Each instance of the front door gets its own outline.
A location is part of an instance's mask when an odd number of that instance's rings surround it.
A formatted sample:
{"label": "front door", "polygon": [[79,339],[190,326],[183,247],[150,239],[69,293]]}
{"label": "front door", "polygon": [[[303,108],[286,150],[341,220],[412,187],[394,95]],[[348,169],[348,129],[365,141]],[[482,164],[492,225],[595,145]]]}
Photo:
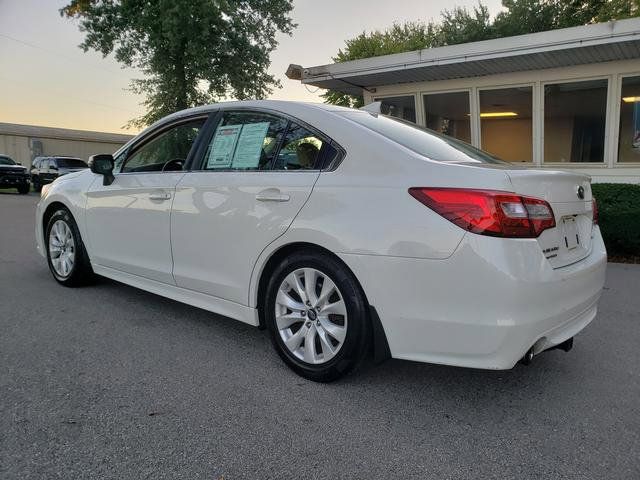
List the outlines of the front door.
{"label": "front door", "polygon": [[319,164],[324,145],[330,146],[320,135],[285,118],[271,113],[248,111],[226,111],[221,113],[219,122],[210,136],[207,149],[203,152],[199,170],[187,172],[177,185],[171,223],[174,276],[178,286],[205,293],[244,305],[248,305],[248,290],[253,267],[263,249],[285,232],[308,198],[319,175]]}
{"label": "front door", "polygon": [[116,161],[115,179],[111,185],[103,186],[102,176],[95,180],[88,192],[86,217],[89,245],[93,263],[168,284],[173,284],[170,227],[171,206],[174,199],[176,185],[184,175],[183,167],[206,118],[194,118],[184,120],[157,131],[151,132]]}

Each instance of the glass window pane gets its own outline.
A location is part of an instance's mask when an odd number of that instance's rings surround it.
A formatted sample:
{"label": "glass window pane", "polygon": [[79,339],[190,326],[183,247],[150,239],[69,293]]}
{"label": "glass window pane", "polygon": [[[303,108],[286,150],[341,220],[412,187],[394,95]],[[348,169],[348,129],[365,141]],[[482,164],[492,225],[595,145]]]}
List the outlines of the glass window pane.
{"label": "glass window pane", "polygon": [[431,160],[452,163],[481,163],[506,164],[500,160],[466,143],[445,135],[441,135],[431,130],[425,129],[407,121],[396,119],[383,115],[374,114],[362,111],[353,111],[342,114],[350,119]]}
{"label": "glass window pane", "polygon": [[274,169],[281,170],[300,170],[317,168],[316,164],[320,155],[323,144],[322,140],[313,133],[292,121],[290,125],[279,153]]}
{"label": "glass window pane", "polygon": [[126,160],[120,172],[145,172],[162,171],[166,164],[171,161],[172,166],[168,170],[174,170],[182,168],[186,160],[192,145],[196,138],[200,129],[204,123],[204,120],[194,120],[194,121],[179,125],[159,135],[133,152]]}
{"label": "glass window pane", "polygon": [[469,143],[471,142],[470,111],[469,92],[453,92],[451,93],[432,94],[424,95],[423,99],[426,116],[426,127],[441,133]]}
{"label": "glass window pane", "polygon": [[602,162],[604,158],[604,148],[607,94],[607,80],[596,80],[546,85],[544,89],[544,162]]}
{"label": "glass window pane", "polygon": [[618,162],[640,162],[640,77],[629,77],[622,80],[622,88],[619,131],[619,139]]}
{"label": "glass window pane", "polygon": [[415,123],[416,121],[415,98],[412,94],[411,96],[404,96],[380,98],[375,98],[374,101],[382,101],[381,113],[406,120]]}
{"label": "glass window pane", "polygon": [[532,87],[523,87],[483,90],[479,92],[480,102],[481,139],[482,149],[504,160],[512,162],[533,162],[532,108]]}
{"label": "glass window pane", "polygon": [[283,117],[257,112],[225,112],[209,144],[206,152],[204,169],[245,170],[268,170],[273,162],[276,150],[288,122]]}

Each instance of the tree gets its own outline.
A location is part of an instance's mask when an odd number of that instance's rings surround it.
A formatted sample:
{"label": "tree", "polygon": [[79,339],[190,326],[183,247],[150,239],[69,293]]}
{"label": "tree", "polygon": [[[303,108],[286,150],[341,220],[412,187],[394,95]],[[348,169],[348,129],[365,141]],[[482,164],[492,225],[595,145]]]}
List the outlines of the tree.
{"label": "tree", "polygon": [[130,125],[141,127],[175,111],[202,104],[214,102],[229,96],[239,99],[264,98],[279,82],[266,71],[270,64],[269,55],[277,45],[275,38],[277,32],[291,33],[295,27],[289,15],[293,7],[292,0],[158,0],[151,2],[144,0],[71,0],[60,12],[63,17],[79,19],[81,31],[87,34],[81,46],[85,52],[92,48],[106,56],[114,52],[117,61],[126,66],[141,69],[146,78],[132,80],[132,90],[145,95],[146,115],[130,121]]}
{"label": "tree", "polygon": [[[481,3],[470,11],[461,7],[443,11],[440,23],[419,21],[402,24],[395,24],[385,31],[364,32],[353,39],[346,41],[346,47],[333,58],[333,62],[341,62],[376,56],[490,39],[518,35],[631,17],[640,16],[640,0],[502,0],[503,9],[492,22],[487,7]],[[363,102],[362,97],[343,94],[337,91],[329,90],[322,95],[326,102],[347,106],[360,106]]]}
{"label": "tree", "polygon": [[[409,22],[402,25],[395,24],[385,32],[375,31],[368,34],[364,32],[353,39],[346,41],[346,48],[338,52],[337,56],[332,59],[336,62],[343,62],[358,59],[420,49],[427,45],[432,45],[436,42],[435,38],[436,34],[432,24],[416,23]],[[363,105],[362,97],[349,95],[336,91],[330,90],[322,95],[327,103],[357,108]]]}

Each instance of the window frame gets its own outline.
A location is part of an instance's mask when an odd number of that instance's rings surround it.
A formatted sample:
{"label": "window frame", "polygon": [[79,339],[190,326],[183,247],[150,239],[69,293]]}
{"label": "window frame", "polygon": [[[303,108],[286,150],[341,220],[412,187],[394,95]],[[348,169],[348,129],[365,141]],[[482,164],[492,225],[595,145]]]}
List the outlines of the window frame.
{"label": "window frame", "polygon": [[470,86],[469,88],[463,88],[428,91],[419,91],[418,94],[421,101],[421,117],[416,124],[427,128],[427,111],[425,101],[425,97],[431,95],[462,93],[467,93],[469,104],[469,114],[470,142],[467,142],[473,146],[474,146],[474,126],[476,122],[474,112],[474,95],[473,90]]}
{"label": "window frame", "polygon": [[[212,173],[301,173],[327,171],[332,171],[336,169],[346,154],[345,150],[330,137],[317,128],[310,125],[306,122],[284,112],[267,108],[234,106],[236,107],[221,108],[212,116],[206,130],[203,128],[202,136],[197,151],[194,155],[193,164],[189,172]],[[293,122],[308,130],[319,138],[324,143],[314,169],[296,169],[292,170],[282,169],[235,169],[231,168],[209,169],[204,168],[206,151],[224,114],[237,113],[258,113],[270,115],[285,119],[287,123],[280,139],[274,151],[274,159],[278,156],[291,124]],[[337,153],[335,158],[331,160],[326,158],[326,151],[325,144],[330,145],[335,149]]]}
{"label": "window frame", "polygon": [[636,162],[619,162],[620,120],[621,107],[622,89],[622,83],[625,78],[636,77],[640,78],[640,70],[636,72],[623,73],[617,74],[614,81],[615,85],[615,91],[611,97],[613,104],[611,109],[611,113],[613,120],[611,127],[610,136],[616,141],[612,141],[611,150],[611,162],[610,166],[614,168],[623,168],[636,167],[640,166],[640,161]]}
{"label": "window frame", "polygon": [[419,92],[413,92],[413,93],[385,95],[381,96],[372,95],[372,101],[375,102],[379,101],[384,103],[385,99],[393,98],[408,97],[413,97],[414,103],[414,109],[416,120],[414,123],[417,125],[424,126],[421,122],[422,121],[426,122],[426,115],[423,110],[421,106],[419,107],[418,97],[420,96]]}
{"label": "window frame", "polygon": [[192,144],[183,168],[181,171],[188,171],[204,131],[214,112],[206,112],[183,117],[160,125],[144,134],[129,145],[125,145],[123,149],[114,153],[114,159],[124,154],[125,157],[120,167],[120,171],[114,173],[114,175],[134,175],[147,174],[170,173],[176,173],[176,171],[163,171],[165,170],[155,171],[123,172],[121,170],[126,164],[130,157],[146,145],[168,131],[183,124],[190,123],[196,120],[204,120],[196,138]]}
{"label": "window frame", "polygon": [[[597,76],[571,77],[561,77],[548,80],[540,81],[539,86],[540,134],[540,166],[544,167],[549,166],[567,168],[609,168],[609,163],[607,160],[611,146],[611,140],[610,129],[612,113],[611,102],[612,87],[617,83],[622,83],[613,80],[611,75],[595,75]],[[606,80],[605,124],[604,133],[603,156],[602,161],[596,162],[546,162],[544,157],[545,147],[545,88],[547,85],[588,82],[599,80]]]}
{"label": "window frame", "polygon": [[[511,83],[498,85],[482,86],[475,87],[474,98],[474,102],[476,106],[475,114],[471,113],[472,119],[474,116],[477,127],[477,143],[476,147],[484,151],[482,147],[482,140],[481,95],[482,91],[500,90],[515,89],[523,87],[531,87],[531,101],[532,115],[531,119],[532,147],[532,160],[527,162],[516,162],[504,160],[514,165],[529,166],[537,165],[536,159],[537,137],[541,142],[543,138],[544,120],[544,99],[543,93],[538,94],[537,90],[544,91],[541,85],[537,85],[536,82],[525,82],[523,83]],[[540,145],[541,156],[543,156],[544,150],[544,144]],[[542,123],[542,131],[538,131],[538,122]],[[541,98],[535,98],[537,94]],[[539,114],[540,118],[536,118]]]}

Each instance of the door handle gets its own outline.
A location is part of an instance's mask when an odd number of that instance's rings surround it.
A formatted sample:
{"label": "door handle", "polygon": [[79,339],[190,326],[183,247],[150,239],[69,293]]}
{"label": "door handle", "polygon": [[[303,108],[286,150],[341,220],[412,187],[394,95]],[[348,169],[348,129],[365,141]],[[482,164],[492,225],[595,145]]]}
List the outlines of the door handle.
{"label": "door handle", "polygon": [[162,201],[167,200],[171,198],[171,193],[167,192],[156,192],[150,194],[149,199],[155,201]]}
{"label": "door handle", "polygon": [[280,193],[279,189],[267,189],[258,193],[255,198],[259,201],[285,202],[290,200],[290,196],[285,194]]}

